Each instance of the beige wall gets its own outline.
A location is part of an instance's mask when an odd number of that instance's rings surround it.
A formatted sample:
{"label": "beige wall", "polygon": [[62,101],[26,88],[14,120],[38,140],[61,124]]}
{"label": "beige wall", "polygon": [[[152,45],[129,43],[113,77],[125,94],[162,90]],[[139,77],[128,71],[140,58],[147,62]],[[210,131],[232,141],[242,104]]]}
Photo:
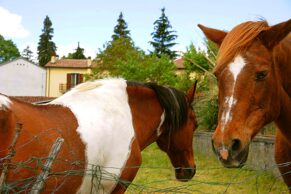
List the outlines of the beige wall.
{"label": "beige wall", "polygon": [[46,71],[46,96],[49,97],[58,97],[62,95],[63,93],[60,92],[59,87],[60,84],[65,84],[65,88],[66,86],[67,78],[67,74],[70,73],[74,73],[87,74],[91,73],[91,69],[84,69],[66,68],[47,68]]}

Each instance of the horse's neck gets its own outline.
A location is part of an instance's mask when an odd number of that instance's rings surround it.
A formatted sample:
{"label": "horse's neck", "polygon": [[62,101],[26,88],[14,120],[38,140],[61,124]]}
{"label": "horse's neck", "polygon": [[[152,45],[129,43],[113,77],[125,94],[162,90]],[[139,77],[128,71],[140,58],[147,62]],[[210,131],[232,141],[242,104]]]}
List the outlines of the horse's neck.
{"label": "horse's neck", "polygon": [[291,35],[290,35],[284,39],[279,45],[275,47],[273,57],[274,62],[278,68],[279,69],[279,73],[282,79],[282,82],[284,90],[286,91],[290,98],[291,98],[291,81],[290,77],[291,73]]}
{"label": "horse's neck", "polygon": [[278,128],[286,139],[289,141],[289,142],[291,146],[291,121],[291,99],[284,89],[281,89],[280,98],[280,112],[279,116],[275,121],[276,124]]}
{"label": "horse's neck", "polygon": [[275,47],[273,54],[273,59],[275,64],[278,68],[280,77],[281,77],[282,87],[280,94],[280,114],[278,118],[275,122],[279,129],[285,137],[289,140],[289,141],[291,145],[291,89],[291,81],[290,77],[291,73],[291,35],[290,35],[284,39],[277,47]]}
{"label": "horse's neck", "polygon": [[133,124],[138,142],[141,149],[143,149],[157,140],[159,131],[157,131],[160,125],[162,119],[161,118],[163,111],[157,98],[153,90],[142,86],[128,86],[127,89],[128,95],[128,99],[132,114],[133,120]]}

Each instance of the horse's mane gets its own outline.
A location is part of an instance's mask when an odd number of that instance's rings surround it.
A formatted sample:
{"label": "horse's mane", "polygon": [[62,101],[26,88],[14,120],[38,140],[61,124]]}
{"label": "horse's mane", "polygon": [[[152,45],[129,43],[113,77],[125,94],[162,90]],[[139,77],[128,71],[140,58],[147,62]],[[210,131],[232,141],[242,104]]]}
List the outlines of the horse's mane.
{"label": "horse's mane", "polygon": [[136,85],[146,87],[152,89],[155,93],[161,105],[165,112],[165,119],[163,125],[166,129],[171,131],[174,130],[178,129],[185,124],[187,120],[187,116],[188,104],[186,100],[185,94],[183,92],[176,89],[159,85],[155,83],[146,83],[142,84],[137,82],[127,81],[128,85]]}
{"label": "horse's mane", "polygon": [[217,64],[214,71],[217,71],[226,65],[238,54],[243,51],[247,49],[255,38],[263,31],[267,30],[269,27],[268,23],[264,20],[260,21],[250,21],[242,23],[233,28],[230,32],[228,32],[221,45],[219,51],[217,60]]}

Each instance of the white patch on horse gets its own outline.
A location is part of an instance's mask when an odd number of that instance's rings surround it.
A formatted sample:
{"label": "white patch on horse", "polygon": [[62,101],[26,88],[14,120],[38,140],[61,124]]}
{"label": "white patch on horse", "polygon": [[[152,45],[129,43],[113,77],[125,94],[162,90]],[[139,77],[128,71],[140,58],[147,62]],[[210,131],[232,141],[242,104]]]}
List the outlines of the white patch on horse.
{"label": "white patch on horse", "polygon": [[[73,89],[62,96],[54,100],[49,104],[59,104],[70,108],[74,114],[78,122],[78,126],[77,131],[86,147],[87,169],[88,176],[84,176],[82,184],[79,189],[78,193],[91,193],[91,187],[93,187],[93,193],[110,193],[115,187],[125,165],[130,155],[132,142],[135,137],[134,127],[133,129],[131,110],[128,103],[128,96],[126,90],[127,85],[125,79],[106,79],[89,82],[87,87],[85,83]],[[103,174],[96,175],[92,182],[92,169],[99,170],[95,172]],[[97,179],[104,177],[101,181]]]}
{"label": "white patch on horse", "polygon": [[161,116],[161,120],[159,125],[157,129],[157,137],[158,137],[162,134],[161,127],[164,122],[165,116],[165,112],[164,110]]}
{"label": "white patch on horse", "polygon": [[11,104],[12,104],[11,100],[7,97],[3,95],[0,94],[0,110],[4,110],[9,109]]}
{"label": "white patch on horse", "polygon": [[242,70],[246,64],[244,59],[239,54],[228,66],[231,73],[233,77],[232,89],[231,90],[230,96],[225,97],[225,107],[226,107],[223,112],[221,118],[221,123],[222,125],[221,130],[223,133],[226,126],[232,119],[232,110],[234,106],[235,106],[237,101],[235,97],[234,97],[236,82],[239,75]]}

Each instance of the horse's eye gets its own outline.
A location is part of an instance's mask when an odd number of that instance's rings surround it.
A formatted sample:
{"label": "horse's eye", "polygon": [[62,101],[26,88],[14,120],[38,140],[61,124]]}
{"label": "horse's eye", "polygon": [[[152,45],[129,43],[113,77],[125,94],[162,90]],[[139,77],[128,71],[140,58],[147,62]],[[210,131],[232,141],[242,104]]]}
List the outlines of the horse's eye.
{"label": "horse's eye", "polygon": [[256,75],[256,80],[259,80],[257,81],[262,80],[266,77],[267,74],[267,71],[259,71],[261,72],[257,72]]}

